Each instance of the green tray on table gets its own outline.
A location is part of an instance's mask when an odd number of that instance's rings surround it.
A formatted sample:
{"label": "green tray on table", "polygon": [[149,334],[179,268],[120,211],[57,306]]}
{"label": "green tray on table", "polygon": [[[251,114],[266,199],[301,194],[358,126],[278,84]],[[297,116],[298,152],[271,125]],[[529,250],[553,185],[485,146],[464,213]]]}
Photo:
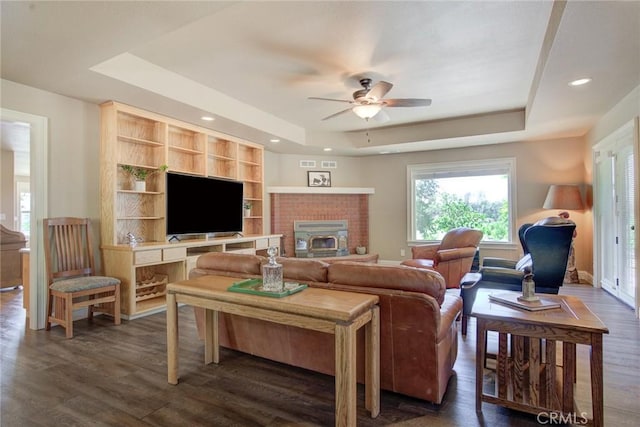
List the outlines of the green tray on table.
{"label": "green tray on table", "polygon": [[234,283],[233,285],[228,288],[228,291],[242,293],[278,298],[284,297],[298,292],[308,287],[308,285],[294,282],[285,282],[285,289],[281,292],[262,291],[263,280],[255,278],[257,279],[249,279]]}

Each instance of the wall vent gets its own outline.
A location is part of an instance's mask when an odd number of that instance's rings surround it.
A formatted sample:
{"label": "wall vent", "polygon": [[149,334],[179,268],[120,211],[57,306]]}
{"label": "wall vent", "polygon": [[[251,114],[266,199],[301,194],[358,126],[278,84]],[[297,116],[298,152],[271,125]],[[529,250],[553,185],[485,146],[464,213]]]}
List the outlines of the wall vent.
{"label": "wall vent", "polygon": [[299,167],[304,168],[315,168],[316,166],[316,161],[314,160],[300,160],[299,165]]}
{"label": "wall vent", "polygon": [[322,160],[321,165],[322,168],[333,169],[337,168],[337,161],[323,161]]}

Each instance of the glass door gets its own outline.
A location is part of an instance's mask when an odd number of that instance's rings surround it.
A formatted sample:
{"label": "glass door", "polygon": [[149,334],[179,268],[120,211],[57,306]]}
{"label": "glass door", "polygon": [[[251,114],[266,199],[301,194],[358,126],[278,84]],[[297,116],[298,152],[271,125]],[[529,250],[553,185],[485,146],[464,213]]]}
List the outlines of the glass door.
{"label": "glass door", "polygon": [[637,142],[637,121],[633,120],[595,146],[594,159],[595,170],[594,185],[594,216],[595,230],[594,235],[597,239],[595,247],[595,272],[596,280],[602,287],[638,312],[637,283],[638,279],[637,260],[638,256],[636,222],[637,196],[636,171],[634,146]]}
{"label": "glass door", "polygon": [[618,150],[615,159],[616,185],[615,189],[616,195],[616,220],[617,230],[616,235],[618,239],[617,246],[618,272],[618,296],[625,302],[633,307],[636,296],[636,266],[635,214],[634,210],[635,202],[634,162],[633,145],[625,145]]}

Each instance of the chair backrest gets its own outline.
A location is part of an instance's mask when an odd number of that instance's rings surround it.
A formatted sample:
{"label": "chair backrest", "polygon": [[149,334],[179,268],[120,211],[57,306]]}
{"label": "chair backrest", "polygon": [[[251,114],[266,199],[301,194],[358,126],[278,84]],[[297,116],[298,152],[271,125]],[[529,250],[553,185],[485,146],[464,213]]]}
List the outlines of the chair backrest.
{"label": "chair backrest", "polygon": [[58,279],[82,276],[90,276],[95,274],[90,219],[84,218],[60,217],[62,218],[48,218],[43,220],[44,247],[47,272],[49,284]]}
{"label": "chair backrest", "polygon": [[460,227],[448,231],[442,239],[439,250],[469,247],[477,247],[482,239],[483,235],[482,231],[465,227]]}
{"label": "chair backrest", "polygon": [[532,223],[525,223],[519,228],[518,233],[519,239],[523,250],[523,254],[526,255],[529,253],[524,237],[524,233],[525,233],[527,229],[533,225]]}
{"label": "chair backrest", "polygon": [[533,274],[533,279],[536,285],[536,289],[539,287],[560,287],[563,283],[574,232],[576,225],[571,221],[563,220],[544,221],[540,221],[525,230],[523,238],[532,260]]}

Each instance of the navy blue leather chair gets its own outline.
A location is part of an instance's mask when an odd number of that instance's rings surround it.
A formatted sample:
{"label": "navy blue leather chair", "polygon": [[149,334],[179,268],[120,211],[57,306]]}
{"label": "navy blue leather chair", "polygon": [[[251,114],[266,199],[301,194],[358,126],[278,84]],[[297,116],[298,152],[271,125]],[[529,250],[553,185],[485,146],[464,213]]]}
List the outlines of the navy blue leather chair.
{"label": "navy blue leather chair", "polygon": [[532,270],[536,293],[557,294],[563,283],[573,236],[576,225],[572,221],[559,217],[549,217],[532,224],[526,224],[519,229],[519,234],[524,254],[522,258],[517,261],[499,258],[484,258],[479,273],[469,273],[462,278],[461,285],[461,295],[463,299],[462,333],[466,335],[467,321],[479,288],[516,291],[521,291],[525,267],[529,266]]}

